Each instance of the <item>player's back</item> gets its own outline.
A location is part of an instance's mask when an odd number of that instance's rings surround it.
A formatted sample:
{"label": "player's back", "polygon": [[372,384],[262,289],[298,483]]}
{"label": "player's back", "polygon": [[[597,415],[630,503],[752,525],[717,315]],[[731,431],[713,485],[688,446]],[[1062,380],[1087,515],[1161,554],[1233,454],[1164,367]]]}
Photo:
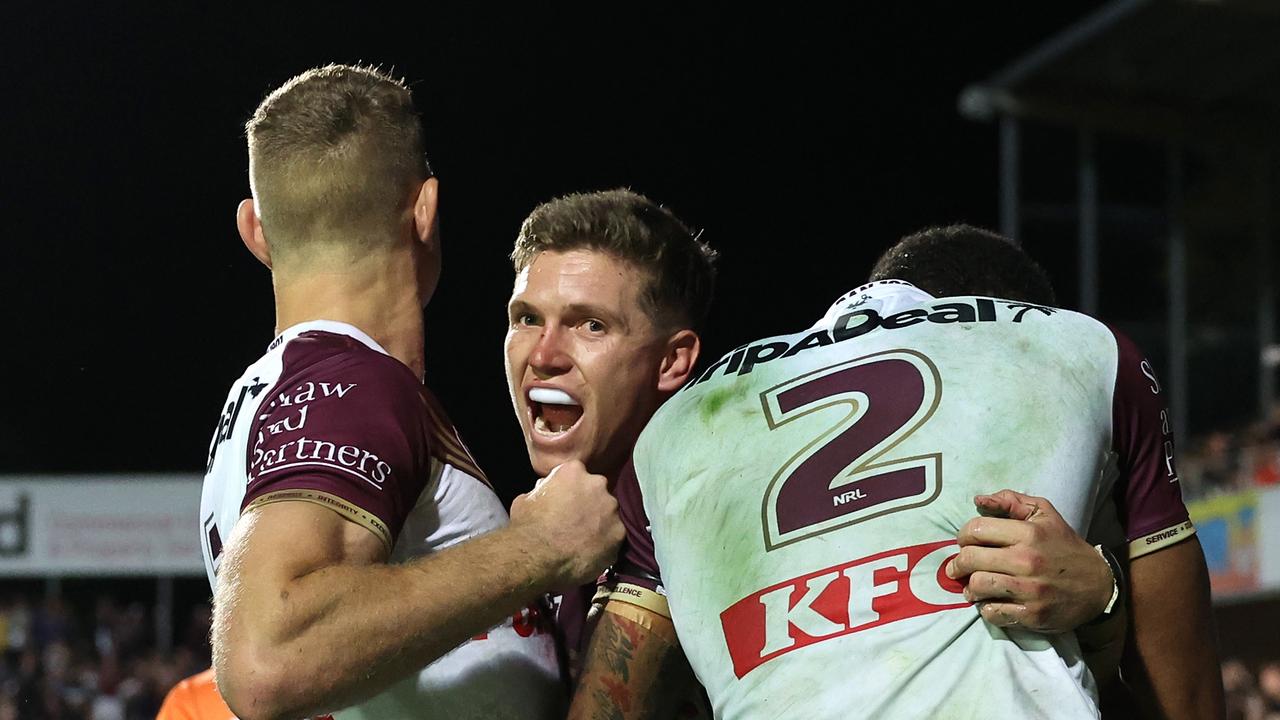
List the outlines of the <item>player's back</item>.
{"label": "player's back", "polygon": [[[202,544],[210,585],[216,587],[223,547],[242,514],[275,501],[317,503],[362,526],[384,542],[390,562],[407,562],[506,525],[507,513],[431,392],[411,372],[359,329],[343,323],[316,320],[286,329],[232,387],[210,448],[201,504]],[[531,608],[469,641],[361,705],[334,713],[336,718],[542,718],[561,709],[564,694],[553,634],[540,607]]]}
{"label": "player's back", "polygon": [[1097,714],[1092,684],[1072,635],[1050,638],[988,626],[943,571],[961,525],[974,515],[973,495],[1006,485],[1049,498],[1079,532],[1114,524],[1108,501],[1112,399],[1116,361],[1116,341],[1106,326],[1076,313],[986,297],[931,298],[911,287],[883,283],[841,300],[821,323],[802,333],[760,340],[728,354],[662,408],[640,438],[634,464],[652,529],[656,556],[682,645],[721,717],[875,717],[1090,717]]}

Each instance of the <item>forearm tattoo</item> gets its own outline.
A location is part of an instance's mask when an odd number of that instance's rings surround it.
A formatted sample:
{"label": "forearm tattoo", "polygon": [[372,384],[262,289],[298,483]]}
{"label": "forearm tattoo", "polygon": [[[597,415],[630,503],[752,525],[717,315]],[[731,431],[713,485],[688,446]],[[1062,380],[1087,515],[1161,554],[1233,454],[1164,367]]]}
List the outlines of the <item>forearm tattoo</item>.
{"label": "forearm tattoo", "polygon": [[670,715],[684,698],[687,689],[688,665],[681,651],[633,621],[613,614],[606,614],[597,628],[591,649],[590,671],[583,681],[589,684],[588,690],[593,701],[592,720],[623,720],[627,718],[653,718]]}

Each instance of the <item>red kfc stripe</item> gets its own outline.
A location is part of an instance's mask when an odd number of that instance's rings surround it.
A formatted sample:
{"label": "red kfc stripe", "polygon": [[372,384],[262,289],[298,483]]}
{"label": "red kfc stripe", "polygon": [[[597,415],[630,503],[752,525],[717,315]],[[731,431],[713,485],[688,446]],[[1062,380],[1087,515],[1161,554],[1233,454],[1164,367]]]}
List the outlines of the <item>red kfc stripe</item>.
{"label": "red kfc stripe", "polygon": [[720,614],[726,642],[738,678],[772,659],[813,644],[909,618],[971,605],[963,599],[961,584],[946,577],[943,567],[958,551],[954,539],[891,550],[815,571],[765,588],[738,601]]}

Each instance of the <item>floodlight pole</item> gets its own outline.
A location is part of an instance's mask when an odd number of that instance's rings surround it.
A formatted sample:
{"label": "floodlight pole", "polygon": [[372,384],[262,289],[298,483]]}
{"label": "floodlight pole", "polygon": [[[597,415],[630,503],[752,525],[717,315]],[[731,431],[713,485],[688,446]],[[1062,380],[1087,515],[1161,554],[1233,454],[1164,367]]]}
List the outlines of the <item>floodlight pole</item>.
{"label": "floodlight pole", "polygon": [[1099,300],[1098,264],[1099,249],[1098,206],[1098,172],[1096,158],[1096,144],[1094,134],[1088,130],[1081,130],[1078,135],[1078,201],[1079,223],[1078,233],[1079,247],[1079,311],[1097,316]]}
{"label": "floodlight pole", "polygon": [[1000,232],[1006,237],[1018,240],[1020,231],[1019,183],[1020,161],[1020,128],[1018,119],[1008,115],[1001,115],[999,122],[999,151],[1000,179],[999,210]]}
{"label": "floodlight pole", "polygon": [[1258,270],[1258,293],[1257,326],[1259,359],[1258,408],[1260,418],[1268,418],[1277,399],[1276,395],[1277,365],[1274,353],[1277,346],[1276,331],[1276,292],[1274,280],[1274,259],[1271,248],[1273,240],[1271,195],[1274,157],[1269,151],[1262,154],[1259,166],[1256,227],[1256,266]]}
{"label": "floodlight pole", "polygon": [[1187,261],[1187,244],[1185,224],[1183,161],[1183,148],[1175,143],[1170,143],[1167,154],[1167,208],[1169,228],[1168,251],[1168,291],[1169,313],[1168,319],[1169,365],[1169,399],[1175,443],[1185,448],[1185,432],[1188,420],[1188,348]]}

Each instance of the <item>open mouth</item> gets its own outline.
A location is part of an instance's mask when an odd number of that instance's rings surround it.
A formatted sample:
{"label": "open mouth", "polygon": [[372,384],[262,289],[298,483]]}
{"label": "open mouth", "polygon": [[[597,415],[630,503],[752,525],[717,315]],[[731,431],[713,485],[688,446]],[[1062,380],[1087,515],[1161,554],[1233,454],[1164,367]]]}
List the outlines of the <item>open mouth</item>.
{"label": "open mouth", "polygon": [[533,419],[533,429],[543,436],[557,437],[569,432],[583,416],[582,406],[569,394],[559,389],[542,387],[529,388],[528,395],[530,409]]}

